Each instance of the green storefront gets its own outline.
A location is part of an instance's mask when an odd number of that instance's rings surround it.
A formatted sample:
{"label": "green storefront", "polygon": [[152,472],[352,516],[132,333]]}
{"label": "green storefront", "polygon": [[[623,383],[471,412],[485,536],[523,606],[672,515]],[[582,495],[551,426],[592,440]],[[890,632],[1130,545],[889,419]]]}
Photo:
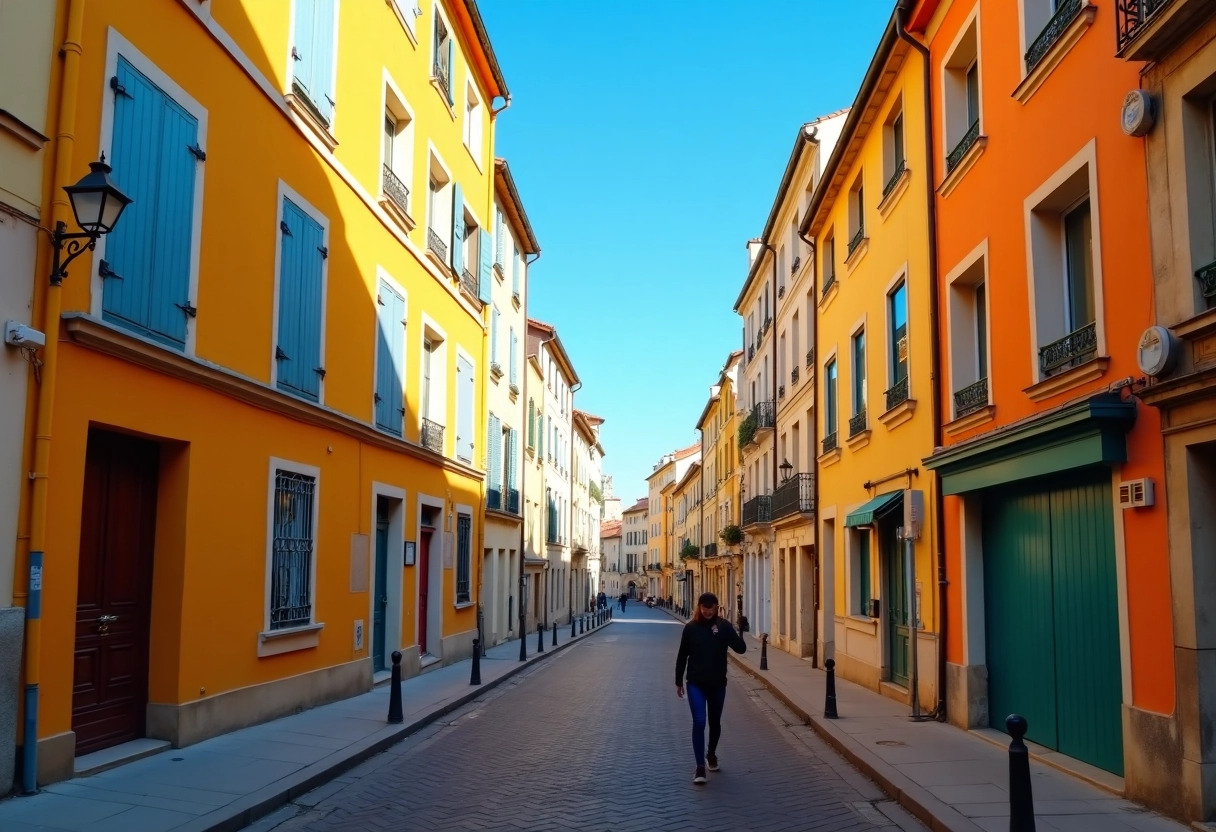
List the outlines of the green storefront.
{"label": "green storefront", "polygon": [[[979,544],[979,552],[964,552],[958,561],[982,569],[983,634],[971,629],[967,637],[982,641],[987,680],[987,709],[990,726],[1004,731],[1006,715],[1022,713],[1030,724],[1027,739],[1119,775],[1123,773],[1121,658],[1112,469],[1126,461],[1126,433],[1135,421],[1136,405],[1113,394],[1102,394],[938,451],[924,463],[939,474],[944,495],[965,499],[963,537],[950,537],[947,545]],[[979,593],[980,581],[964,579],[964,592]],[[952,620],[963,620],[951,610]]]}

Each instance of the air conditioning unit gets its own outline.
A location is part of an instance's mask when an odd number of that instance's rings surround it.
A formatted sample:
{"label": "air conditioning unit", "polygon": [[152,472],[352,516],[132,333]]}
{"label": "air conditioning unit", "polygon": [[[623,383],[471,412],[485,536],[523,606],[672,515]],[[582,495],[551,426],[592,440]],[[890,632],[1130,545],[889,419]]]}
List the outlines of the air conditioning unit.
{"label": "air conditioning unit", "polygon": [[1121,509],[1154,506],[1154,484],[1152,478],[1140,478],[1121,482],[1119,486],[1119,505]]}

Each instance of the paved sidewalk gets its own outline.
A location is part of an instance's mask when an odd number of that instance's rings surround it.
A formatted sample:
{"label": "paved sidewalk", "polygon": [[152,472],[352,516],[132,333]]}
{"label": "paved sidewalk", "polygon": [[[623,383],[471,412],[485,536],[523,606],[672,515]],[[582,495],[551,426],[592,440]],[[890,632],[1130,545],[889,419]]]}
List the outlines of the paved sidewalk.
{"label": "paved sidewalk", "polygon": [[605,629],[606,625],[571,638],[569,625],[558,629],[558,648],[552,648],[552,631],[545,635],[545,652],[536,654],[536,633],[527,640],[528,660],[520,663],[518,639],[490,648],[480,663],[481,686],[470,686],[471,658],[402,681],[404,723],[387,725],[390,685],[382,685],[365,694],[227,734],[181,749],[173,749],[97,774],[47,786],[38,795],[0,800],[0,831],[7,832],[235,832],[268,812],[324,783],[536,663]]}
{"label": "paved sidewalk", "polygon": [[[768,670],[760,671],[761,643],[749,634],[746,655],[729,654],[742,669],[759,679],[842,754],[932,829],[953,832],[1005,832],[1009,829],[1007,736],[998,732],[967,731],[939,722],[911,722],[909,707],[839,678],[836,682],[838,720],[823,719],[827,673],[813,668],[809,661],[772,648],[767,651]],[[1066,772],[1032,759],[1031,770],[1036,822],[1038,832],[1186,832],[1188,828]]]}

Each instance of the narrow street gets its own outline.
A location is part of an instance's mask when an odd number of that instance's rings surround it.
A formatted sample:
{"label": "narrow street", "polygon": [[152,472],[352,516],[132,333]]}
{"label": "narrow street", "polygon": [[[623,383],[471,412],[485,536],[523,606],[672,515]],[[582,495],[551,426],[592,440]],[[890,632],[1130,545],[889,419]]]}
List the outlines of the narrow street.
{"label": "narrow street", "polygon": [[681,625],[662,612],[631,603],[626,613],[598,635],[524,673],[471,704],[249,827],[253,832],[309,832],[323,830],[576,829],[621,832],[628,830],[919,830],[923,828],[798,721],[756,681],[732,668],[719,755],[722,767],[705,786],[694,786],[688,706],[673,691],[673,664]]}

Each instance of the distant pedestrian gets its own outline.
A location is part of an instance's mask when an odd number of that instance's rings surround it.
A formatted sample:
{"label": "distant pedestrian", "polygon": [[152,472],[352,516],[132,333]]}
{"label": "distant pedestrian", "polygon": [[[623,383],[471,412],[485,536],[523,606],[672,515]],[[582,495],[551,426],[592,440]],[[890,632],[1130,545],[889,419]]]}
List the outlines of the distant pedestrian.
{"label": "distant pedestrian", "polygon": [[622,593],[619,598],[620,608],[623,613],[625,610],[628,597],[627,593]]}
{"label": "distant pedestrian", "polygon": [[[704,784],[706,780],[706,763],[710,771],[720,770],[716,753],[721,733],[721,716],[725,700],[727,677],[727,648],[741,654],[746,651],[746,644],[742,637],[726,619],[720,618],[718,600],[713,593],[706,592],[699,597],[697,609],[683,630],[676,661],[676,694],[683,699],[686,667],[688,699],[693,719],[692,740],[696,766],[693,784]],[[705,746],[705,730],[708,712],[709,731],[708,752]]]}
{"label": "distant pedestrian", "polygon": [[598,608],[603,609],[607,609],[607,598],[605,593],[602,591],[598,593],[597,600]]}

